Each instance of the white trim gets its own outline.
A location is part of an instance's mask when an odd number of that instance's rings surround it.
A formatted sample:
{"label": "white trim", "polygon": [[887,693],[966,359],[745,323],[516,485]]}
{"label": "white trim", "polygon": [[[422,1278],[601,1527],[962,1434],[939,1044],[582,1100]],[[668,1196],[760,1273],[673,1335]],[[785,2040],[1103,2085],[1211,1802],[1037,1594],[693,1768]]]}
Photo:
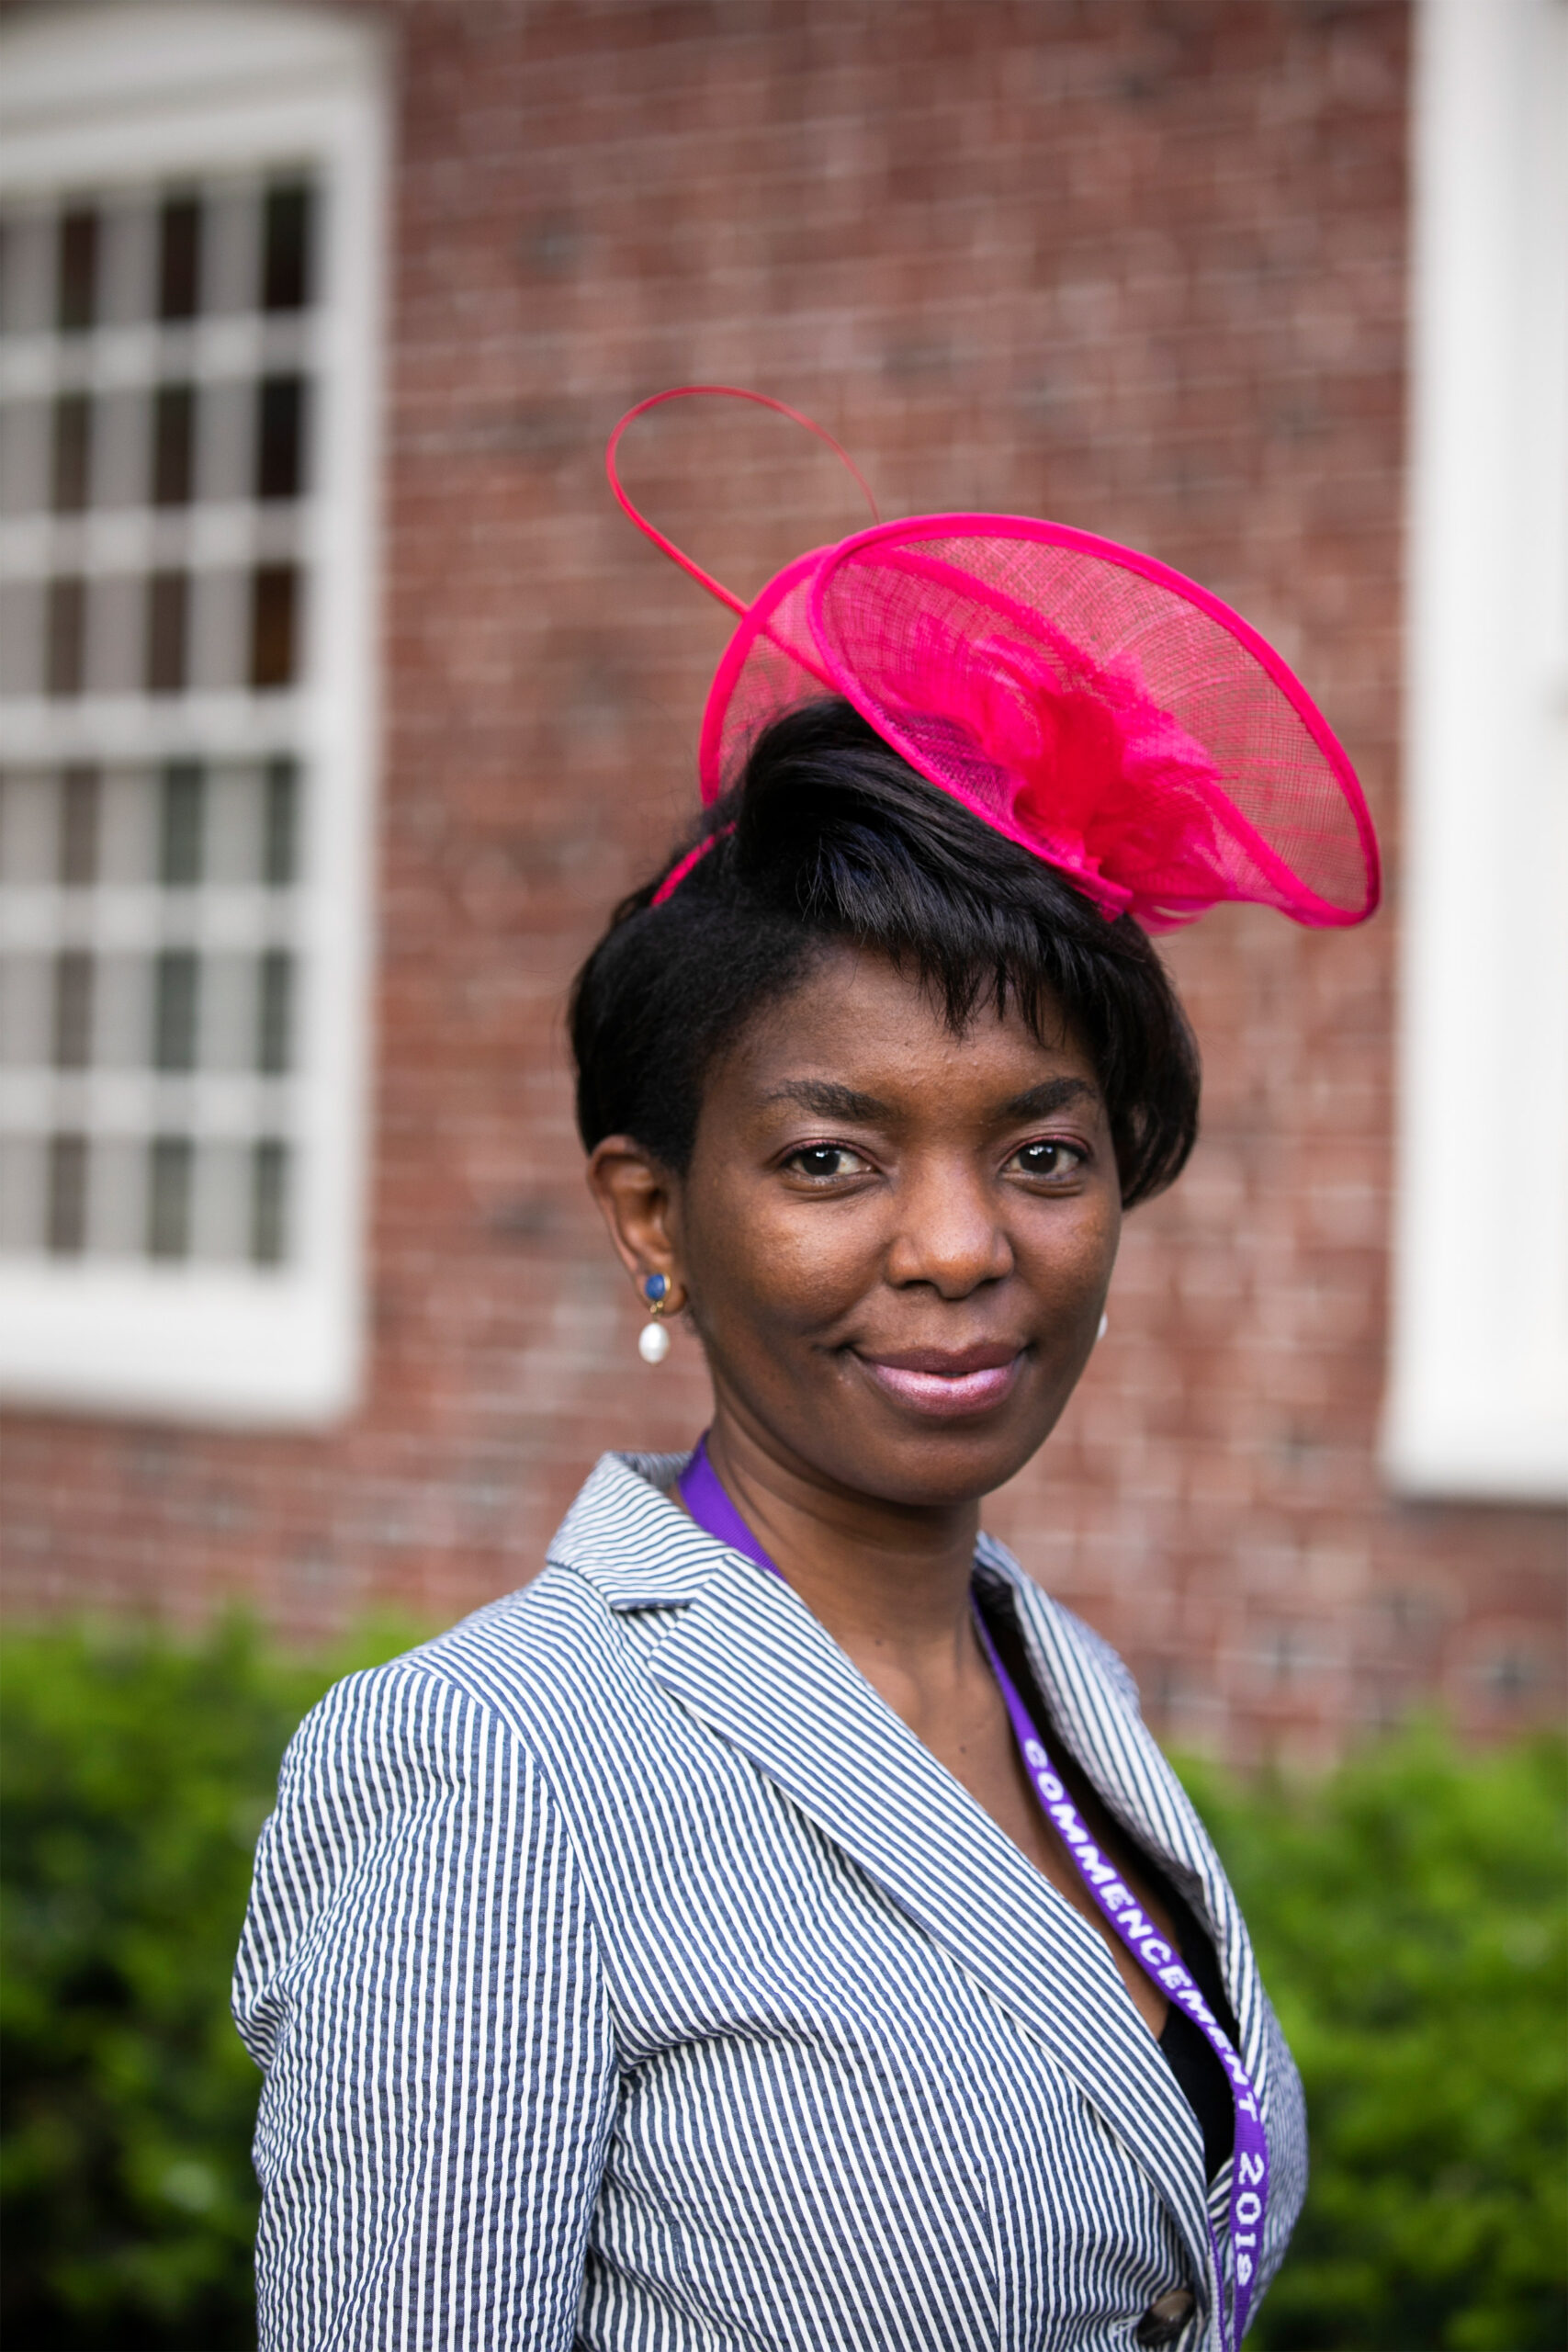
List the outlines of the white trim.
{"label": "white trim", "polygon": [[[261,713],[247,695],[190,695],[164,706],[104,697],[66,706],[11,705],[6,714],[10,757],[165,756],[186,748],[244,752],[275,734],[281,712],[321,787],[305,793],[304,873],[327,886],[302,888],[289,918],[311,968],[303,1064],[273,1094],[297,1103],[310,1146],[301,1158],[298,1252],[286,1269],[0,1260],[0,1394],[32,1404],[231,1424],[319,1425],[354,1408],[363,1383],[364,1234],[369,1102],[375,776],[378,755],[378,515],[389,107],[389,55],[378,25],[309,8],[191,0],[186,5],[94,6],[29,15],[0,28],[0,190],[13,196],[310,164],[324,188],[321,297],[308,330],[321,383],[316,465],[328,492],[311,512],[304,684]],[[244,1125],[268,1082],[209,1083],[207,1120]],[[144,337],[105,334],[104,366],[145,370]],[[102,893],[98,922],[136,923],[135,894]],[[191,337],[231,365],[233,331],[220,323]],[[30,362],[26,345],[10,361],[25,382]],[[121,536],[151,524],[114,518]],[[220,538],[222,514],[202,524]]]}
{"label": "white trim", "polygon": [[[86,176],[100,183],[110,141],[123,143],[150,125],[135,170],[162,170],[168,158],[168,117],[181,114],[180,137],[187,141],[175,167],[186,167],[194,155],[222,164],[237,152],[224,145],[226,127],[244,101],[280,100],[291,108],[313,96],[363,100],[379,68],[379,36],[365,20],[315,7],[251,0],[103,0],[72,8],[56,5],[17,15],[0,38],[5,62],[0,119],[8,143],[33,134],[39,142],[32,165],[6,164],[10,185],[58,186],[60,156],[85,155]],[[199,116],[211,106],[224,111],[201,146]],[[276,141],[244,140],[272,154]],[[79,167],[70,160],[64,177]]]}
{"label": "white trim", "polygon": [[64,1267],[7,1267],[1,1290],[6,1321],[4,1394],[13,1399],[114,1416],[127,1414],[234,1427],[312,1426],[338,1419],[356,1396],[360,1370],[356,1316],[350,1317],[344,1280],[323,1279],[321,1265],[268,1276],[186,1263],[152,1272],[88,1261]]}
{"label": "white trim", "polygon": [[1415,288],[1396,1282],[1384,1460],[1396,1485],[1410,1493],[1523,1500],[1568,1495],[1568,6],[1563,0],[1420,0],[1415,89]]}

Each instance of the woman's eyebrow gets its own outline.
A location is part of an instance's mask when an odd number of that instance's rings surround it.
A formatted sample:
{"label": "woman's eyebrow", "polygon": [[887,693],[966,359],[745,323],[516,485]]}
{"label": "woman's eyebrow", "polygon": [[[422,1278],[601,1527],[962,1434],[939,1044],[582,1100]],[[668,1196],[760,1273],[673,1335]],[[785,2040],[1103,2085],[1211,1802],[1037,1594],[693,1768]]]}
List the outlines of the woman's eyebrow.
{"label": "woman's eyebrow", "polygon": [[791,1102],[820,1117],[863,1122],[885,1120],[893,1116],[890,1107],[877,1098],[833,1082],[805,1080],[787,1081],[770,1091],[762,1099],[765,1104]]}
{"label": "woman's eyebrow", "polygon": [[1102,1102],[1099,1090],[1088,1081],[1075,1077],[1063,1077],[1044,1082],[1012,1098],[1002,1108],[1000,1116],[1006,1121],[1023,1120],[1050,1115],[1076,1102],[1082,1101],[1098,1105]]}

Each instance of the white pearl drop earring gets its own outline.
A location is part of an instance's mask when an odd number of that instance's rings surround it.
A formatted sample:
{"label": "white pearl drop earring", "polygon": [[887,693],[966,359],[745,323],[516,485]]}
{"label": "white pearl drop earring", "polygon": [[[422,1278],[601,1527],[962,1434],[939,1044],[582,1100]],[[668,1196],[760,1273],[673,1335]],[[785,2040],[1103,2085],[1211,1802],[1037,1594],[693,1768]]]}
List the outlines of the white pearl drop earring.
{"label": "white pearl drop earring", "polygon": [[638,1334],[638,1351],[642,1361],[651,1366],[662,1363],[669,1354],[671,1344],[669,1330],[660,1319],[670,1290],[668,1279],[663,1273],[655,1272],[646,1277],[642,1286],[644,1295],[649,1304],[650,1318]]}
{"label": "white pearl drop earring", "polygon": [[1106,1336],[1109,1329],[1109,1319],[1108,1313],[1102,1312],[1098,1328],[1096,1337],[1097,1343]]}

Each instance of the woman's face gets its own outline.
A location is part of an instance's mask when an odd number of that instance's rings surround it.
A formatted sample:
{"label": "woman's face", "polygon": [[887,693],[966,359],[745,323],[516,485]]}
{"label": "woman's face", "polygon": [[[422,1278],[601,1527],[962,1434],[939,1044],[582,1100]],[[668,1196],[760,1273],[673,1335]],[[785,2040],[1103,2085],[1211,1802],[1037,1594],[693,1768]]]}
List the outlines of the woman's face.
{"label": "woman's face", "polygon": [[995,1489],[1033,1455],[1057,1420],[1093,1346],[1120,1237],[1120,1189],[1104,1103],[1091,1062],[1062,1023],[1046,1021],[1042,1044],[1019,1015],[983,1011],[957,1035],[921,988],[878,956],[834,948],[789,997],[759,1015],[708,1077],[689,1172],[668,1192],[670,1260],[708,1354],[717,1403],[778,1459],[803,1474],[908,1507],[949,1505]]}

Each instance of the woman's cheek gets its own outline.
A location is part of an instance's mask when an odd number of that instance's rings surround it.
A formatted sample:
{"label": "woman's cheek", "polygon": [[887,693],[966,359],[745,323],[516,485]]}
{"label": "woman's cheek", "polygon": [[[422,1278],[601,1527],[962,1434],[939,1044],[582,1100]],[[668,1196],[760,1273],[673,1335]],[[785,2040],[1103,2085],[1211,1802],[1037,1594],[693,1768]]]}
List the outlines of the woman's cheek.
{"label": "woman's cheek", "polygon": [[845,1312],[875,1279],[875,1254],[854,1219],[824,1213],[822,1203],[782,1204],[770,1200],[744,1223],[731,1261],[733,1291],[766,1321],[807,1333]]}
{"label": "woman's cheek", "polygon": [[1088,1247],[1066,1255],[1058,1250],[1048,1258],[1019,1263],[1018,1272],[1031,1302],[1028,1315],[1043,1363],[1057,1363],[1081,1355],[1080,1340],[1097,1326],[1111,1263],[1103,1250]]}

